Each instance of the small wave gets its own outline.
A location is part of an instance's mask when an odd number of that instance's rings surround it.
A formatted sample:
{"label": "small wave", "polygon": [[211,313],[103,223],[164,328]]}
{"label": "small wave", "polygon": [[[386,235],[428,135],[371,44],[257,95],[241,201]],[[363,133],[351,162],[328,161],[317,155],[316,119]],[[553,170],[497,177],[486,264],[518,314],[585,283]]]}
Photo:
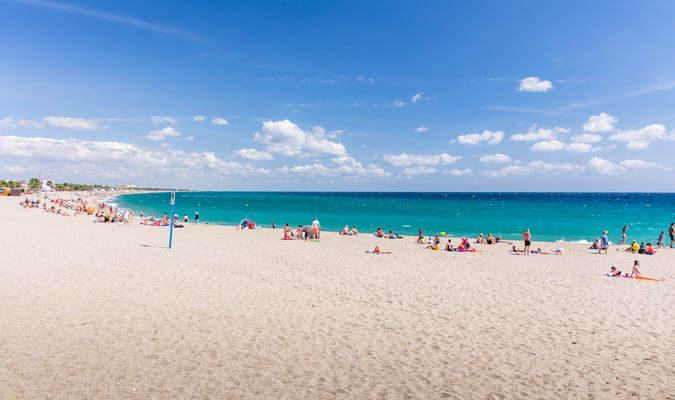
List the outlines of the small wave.
{"label": "small wave", "polygon": [[573,244],[574,243],[585,244],[589,244],[592,243],[588,241],[583,239],[581,240],[570,240],[560,239],[555,241],[557,242],[555,243],[569,243]]}
{"label": "small wave", "polygon": [[407,228],[411,227],[411,225],[400,225],[403,227]]}

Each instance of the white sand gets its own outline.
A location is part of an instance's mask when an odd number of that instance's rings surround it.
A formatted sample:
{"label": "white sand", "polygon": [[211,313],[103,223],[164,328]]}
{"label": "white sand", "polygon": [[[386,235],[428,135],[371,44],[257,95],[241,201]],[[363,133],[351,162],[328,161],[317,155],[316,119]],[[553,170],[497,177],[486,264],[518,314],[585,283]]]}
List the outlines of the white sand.
{"label": "white sand", "polygon": [[[3,232],[0,272],[0,399],[343,399],[404,398],[501,399],[540,398],[544,399],[599,398],[675,399],[675,249],[660,250],[655,256],[636,256],[611,249],[608,256],[594,254],[584,245],[566,245],[567,255],[522,256],[509,253],[510,245],[480,246],[482,253],[464,254],[425,250],[411,238],[396,240],[377,239],[366,233],[352,238],[323,232],[321,242],[281,241],[281,230],[238,231],[230,227],[187,224],[187,228],[174,230],[174,249],[168,250],[168,228],[92,223],[92,216],[65,217],[18,207],[19,198],[0,198],[0,222]],[[663,283],[603,277],[612,264],[629,271],[634,257],[641,259],[643,273],[667,278]],[[394,252],[386,256],[363,253],[376,245]],[[557,245],[535,242],[532,246],[553,249]],[[312,221],[287,221],[295,225]]]}

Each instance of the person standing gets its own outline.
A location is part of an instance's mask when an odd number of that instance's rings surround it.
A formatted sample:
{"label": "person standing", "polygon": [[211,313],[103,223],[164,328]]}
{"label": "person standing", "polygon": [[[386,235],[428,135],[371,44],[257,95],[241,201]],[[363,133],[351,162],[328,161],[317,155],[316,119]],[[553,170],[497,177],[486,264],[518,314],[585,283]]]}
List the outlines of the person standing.
{"label": "person standing", "polygon": [[607,254],[609,245],[607,233],[609,232],[605,230],[606,231],[603,231],[601,238],[601,245],[599,250],[599,254],[603,253],[602,252],[603,249],[605,253],[606,256]]}
{"label": "person standing", "polygon": [[317,218],[316,217],[312,223],[312,226],[313,238],[317,240],[320,238],[320,229],[321,227],[319,222]]}
{"label": "person standing", "polygon": [[195,214],[195,223],[198,223],[199,219],[199,214],[197,211]]}
{"label": "person standing", "polygon": [[184,215],[184,223],[187,223],[188,221],[188,217],[185,213]]}
{"label": "person standing", "polygon": [[671,223],[670,227],[669,228],[669,234],[671,242],[670,244],[670,248],[673,248],[673,243],[675,240],[675,223]]}
{"label": "person standing", "polygon": [[622,232],[622,240],[617,244],[626,244],[626,234],[627,226],[624,226]]}
{"label": "person standing", "polygon": [[529,255],[530,253],[531,238],[531,234],[529,228],[525,229],[527,230],[520,236],[523,238],[524,242],[523,254],[525,255]]}

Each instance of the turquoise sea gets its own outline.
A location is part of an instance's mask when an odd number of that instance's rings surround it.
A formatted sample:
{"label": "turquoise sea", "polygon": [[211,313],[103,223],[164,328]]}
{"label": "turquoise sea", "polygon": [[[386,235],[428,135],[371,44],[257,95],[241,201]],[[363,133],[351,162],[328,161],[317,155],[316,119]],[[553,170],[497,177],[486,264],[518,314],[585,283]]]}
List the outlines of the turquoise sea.
{"label": "turquoise sea", "polygon": [[[661,230],[667,231],[671,222],[675,222],[675,193],[487,193],[321,192],[210,192],[180,192],[176,194],[175,213],[182,218],[185,213],[193,223],[195,212],[199,212],[200,223],[234,225],[245,218],[250,218],[263,227],[271,227],[273,220],[279,228],[288,223],[292,226],[310,224],[315,217],[319,219],[323,230],[337,231],[346,225],[356,226],[360,233],[373,233],[378,226],[403,235],[416,236],[420,228],[427,235],[445,232],[454,237],[474,237],[481,233],[501,236],[505,239],[520,239],[520,234],[527,228],[531,229],[534,240],[572,242],[591,241],[607,229],[611,242],[619,242],[623,225],[628,225],[628,238],[653,243]],[[121,194],[110,201],[145,215],[171,213],[170,193]]]}

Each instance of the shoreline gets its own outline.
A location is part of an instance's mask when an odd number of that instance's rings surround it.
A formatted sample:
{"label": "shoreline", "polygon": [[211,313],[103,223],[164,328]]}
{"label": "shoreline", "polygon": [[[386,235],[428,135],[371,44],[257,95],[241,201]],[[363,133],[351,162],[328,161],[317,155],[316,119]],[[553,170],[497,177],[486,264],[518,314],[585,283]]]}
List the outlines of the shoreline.
{"label": "shoreline", "polygon": [[[384,227],[385,232],[391,230],[406,237],[417,236],[417,230],[421,228],[428,233],[447,232],[451,235],[473,239],[481,232],[485,234],[492,232],[496,236],[501,236],[507,241],[521,241],[520,234],[528,226],[536,237],[542,237],[544,241],[559,243],[563,245],[578,243],[591,245],[603,230],[610,230],[610,245],[620,242],[621,225],[629,225],[629,237],[640,242],[656,244],[656,238],[660,230],[668,231],[668,225],[675,217],[675,210],[663,204],[667,199],[661,198],[649,208],[654,199],[628,198],[624,201],[635,205],[637,213],[633,212],[625,218],[617,217],[618,209],[614,209],[609,226],[604,220],[601,198],[577,200],[581,217],[575,217],[572,208],[566,211],[574,221],[567,224],[560,232],[548,223],[555,224],[557,220],[545,212],[550,211],[554,217],[556,208],[540,209],[547,202],[536,198],[531,206],[526,202],[525,207],[533,207],[531,214],[509,211],[509,207],[521,207],[523,203],[509,204],[514,199],[479,199],[468,209],[462,208],[470,198],[453,199],[449,206],[449,216],[438,212],[426,214],[419,206],[412,214],[406,214],[406,208],[398,209],[396,205],[417,200],[405,198],[398,202],[397,198],[352,198],[351,194],[368,192],[334,192],[340,196],[327,200],[337,205],[345,203],[346,207],[342,213],[331,208],[325,210],[319,207],[309,216],[298,218],[298,211],[285,212],[281,205],[278,212],[271,212],[263,200],[267,197],[241,197],[241,194],[257,192],[223,191],[210,191],[205,193],[238,194],[233,196],[198,197],[202,203],[208,200],[228,201],[220,211],[211,207],[203,208],[193,196],[184,201],[178,196],[176,204],[176,213],[180,216],[186,213],[191,221],[194,211],[200,211],[200,222],[226,226],[235,225],[245,217],[253,219],[259,226],[271,227],[271,219],[282,226],[287,222],[296,221],[290,226],[297,226],[298,220],[307,224],[316,216],[324,216],[319,218],[330,231],[337,232],[346,224],[359,228],[360,232],[374,232],[377,227]],[[119,196],[116,202],[134,210],[138,216],[140,210],[152,210],[157,216],[170,211],[170,206],[164,205],[158,197],[126,202],[123,196]],[[362,201],[364,207],[394,207],[391,218],[384,220],[372,212],[363,214],[358,210]],[[306,201],[310,204],[311,198],[296,197],[294,193],[325,193],[321,192],[271,192],[275,201]],[[483,206],[492,207],[493,200],[500,203],[494,212],[495,217],[492,221],[479,208]],[[542,212],[543,221],[527,217]],[[434,198],[419,204],[437,204],[439,199]],[[472,197],[474,192],[458,192]],[[516,220],[519,214],[523,214],[523,221]],[[574,195],[578,193],[559,192],[564,195]],[[595,202],[586,209],[586,201]],[[639,204],[647,207],[637,211]],[[591,218],[593,223],[581,223]],[[591,193],[595,195],[607,195],[607,193]],[[400,192],[404,194],[414,194],[417,192]],[[384,195],[388,192],[372,192]],[[565,200],[557,197],[556,202]],[[615,200],[610,192],[611,202]],[[495,195],[501,192],[488,192]],[[657,213],[652,212],[657,207]],[[472,221],[476,217],[480,220]]]}

